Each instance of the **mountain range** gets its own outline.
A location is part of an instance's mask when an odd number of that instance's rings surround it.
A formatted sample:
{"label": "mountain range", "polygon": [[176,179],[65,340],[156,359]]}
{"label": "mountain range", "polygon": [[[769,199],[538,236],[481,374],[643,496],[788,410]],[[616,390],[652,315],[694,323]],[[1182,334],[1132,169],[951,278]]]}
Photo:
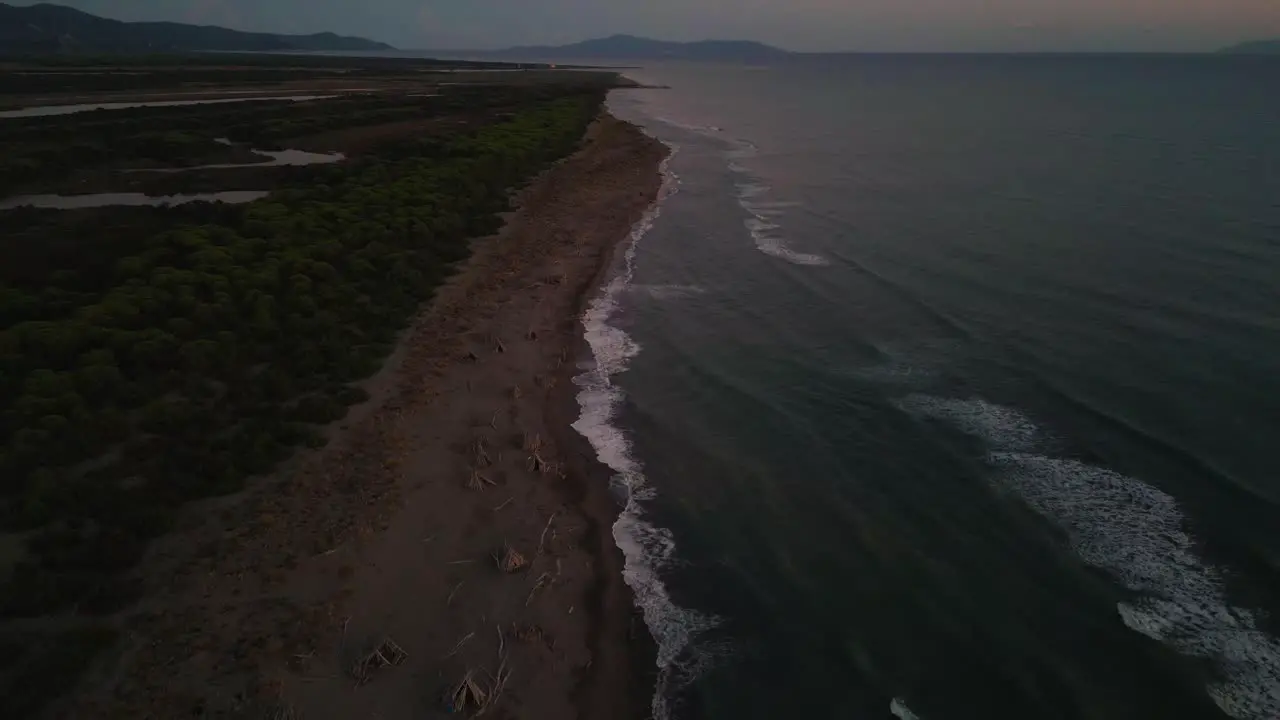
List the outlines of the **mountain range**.
{"label": "mountain range", "polygon": [[788,51],[757,42],[736,40],[708,40],[693,42],[671,42],[621,34],[560,46],[523,46],[494,51],[474,51],[467,54],[503,58],[561,58],[569,60],[609,60],[666,59],[743,62],[773,59],[792,54]]}
{"label": "mountain range", "polygon": [[[671,42],[621,34],[559,46],[521,46],[498,50],[465,52],[469,56],[480,56],[501,59],[559,59],[584,61],[635,60],[656,60],[663,59],[738,62],[750,62],[765,61],[812,53],[797,53],[753,41],[731,40],[707,40],[695,42]],[[1217,51],[1230,54],[1280,54],[1280,40],[1264,40],[1242,43]]]}
{"label": "mountain range", "polygon": [[1280,55],[1280,40],[1262,40],[1241,43],[1224,49],[1219,52],[1230,54],[1264,54],[1268,55],[1275,54]]}
{"label": "mountain range", "polygon": [[167,22],[126,22],[104,18],[63,6],[48,4],[19,7],[0,3],[0,53],[9,54],[64,52],[138,53],[143,52],[200,51],[368,51],[394,49],[388,45],[362,38],[341,36],[331,33],[295,35],[243,32],[220,27]]}

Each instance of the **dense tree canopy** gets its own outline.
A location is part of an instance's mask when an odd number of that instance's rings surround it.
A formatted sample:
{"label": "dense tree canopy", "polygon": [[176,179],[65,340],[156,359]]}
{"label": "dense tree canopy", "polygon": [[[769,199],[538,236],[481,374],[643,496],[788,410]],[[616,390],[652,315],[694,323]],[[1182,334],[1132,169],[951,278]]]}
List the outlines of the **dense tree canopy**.
{"label": "dense tree canopy", "polygon": [[235,489],[248,477],[268,471],[297,445],[321,443],[316,427],[340,417],[361,395],[348,384],[375,371],[403,324],[468,251],[468,237],[495,230],[509,189],[573,149],[600,103],[599,93],[564,94],[560,98],[525,102],[523,110],[473,132],[397,144],[359,163],[326,168],[311,185],[290,187],[240,209],[184,209],[188,221],[118,246],[127,252],[100,255],[98,266],[50,271],[42,285],[0,283],[0,397],[14,399],[0,408],[0,520],[10,530],[36,530],[26,558],[0,590],[0,606],[7,615],[41,614],[74,603],[83,611],[108,610],[129,596],[120,578],[179,502]]}

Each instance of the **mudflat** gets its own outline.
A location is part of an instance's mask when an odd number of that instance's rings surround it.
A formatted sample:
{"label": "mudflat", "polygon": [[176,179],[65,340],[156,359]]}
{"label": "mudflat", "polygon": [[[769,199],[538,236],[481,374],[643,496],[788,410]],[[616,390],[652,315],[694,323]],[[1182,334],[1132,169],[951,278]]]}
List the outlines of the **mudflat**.
{"label": "mudflat", "polygon": [[615,510],[569,430],[575,350],[581,338],[580,311],[619,243],[658,193],[664,146],[627,124],[603,114],[590,129],[580,150],[525,187],[500,234],[474,241],[473,254],[423,309],[381,372],[364,384],[372,398],[330,429],[328,446],[304,453],[281,472],[238,496],[201,503],[185,511],[181,531],[155,544],[142,574],[157,579],[127,630],[125,654],[94,670],[69,710],[75,717],[185,717],[418,718],[454,714],[536,718],[620,718],[636,714],[631,656],[646,632],[635,627],[610,529]]}

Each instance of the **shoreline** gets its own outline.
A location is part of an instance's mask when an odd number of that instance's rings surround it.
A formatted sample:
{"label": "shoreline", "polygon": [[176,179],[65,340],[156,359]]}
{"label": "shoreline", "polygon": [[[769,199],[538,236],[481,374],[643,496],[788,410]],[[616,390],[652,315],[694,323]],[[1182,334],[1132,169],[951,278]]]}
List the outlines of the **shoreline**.
{"label": "shoreline", "polygon": [[[652,641],[635,611],[611,530],[619,510],[591,447],[569,426],[577,416],[573,361],[583,351],[582,311],[611,268],[633,225],[656,200],[665,146],[602,110],[577,153],[554,165],[521,190],[500,234],[473,241],[473,251],[404,333],[382,370],[364,383],[372,398],[330,428],[328,447],[305,453],[240,495],[197,504],[183,514],[184,531],[158,542],[141,574],[149,590],[131,618],[122,654],[96,668],[73,701],[78,714],[102,717],[177,717],[199,708],[201,717],[231,717],[287,711],[304,720],[366,716],[372,711],[387,719],[446,715],[442,698],[469,677],[503,708],[525,717],[645,717],[652,687],[642,665],[654,663]],[[402,662],[361,673],[363,659],[388,640],[406,652]],[[507,574],[494,565],[509,547],[521,556],[523,566]]]}
{"label": "shoreline", "polygon": [[671,148],[650,137],[662,146],[662,157],[654,169],[659,185],[645,208],[628,229],[628,233],[606,248],[596,271],[577,291],[576,336],[569,341],[570,358],[576,361],[562,365],[559,380],[546,408],[547,419],[568,469],[567,480],[570,486],[568,499],[582,509],[591,522],[589,533],[595,538],[596,571],[593,589],[591,644],[598,660],[577,696],[580,718],[651,718],[652,704],[657,682],[656,663],[658,648],[624,575],[625,558],[612,533],[622,508],[610,490],[614,471],[601,461],[589,440],[572,426],[582,414],[575,380],[581,373],[581,364],[596,362],[584,331],[583,318],[588,306],[619,269],[620,256],[632,242],[636,224],[663,199],[660,195],[663,181],[662,164],[670,154]]}

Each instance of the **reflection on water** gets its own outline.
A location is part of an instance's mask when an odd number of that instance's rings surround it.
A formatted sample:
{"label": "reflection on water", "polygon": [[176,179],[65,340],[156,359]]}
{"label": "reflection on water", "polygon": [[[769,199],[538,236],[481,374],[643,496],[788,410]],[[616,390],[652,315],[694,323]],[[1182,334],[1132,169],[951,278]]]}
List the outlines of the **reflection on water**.
{"label": "reflection on water", "polygon": [[122,102],[70,105],[57,105],[30,107],[14,110],[0,111],[0,119],[66,115],[95,110],[112,110],[145,107],[167,107],[257,101],[280,101],[284,100],[298,102],[333,98],[337,95],[310,95],[220,98],[214,99],[141,102]]}
{"label": "reflection on water", "polygon": [[6,210],[24,206],[55,209],[78,209],[111,206],[156,206],[177,205],[200,201],[234,204],[248,203],[268,195],[268,191],[227,191],[225,192],[185,195],[151,196],[140,193],[108,193],[77,195],[58,195],[54,194],[18,196],[0,201],[0,210]]}

